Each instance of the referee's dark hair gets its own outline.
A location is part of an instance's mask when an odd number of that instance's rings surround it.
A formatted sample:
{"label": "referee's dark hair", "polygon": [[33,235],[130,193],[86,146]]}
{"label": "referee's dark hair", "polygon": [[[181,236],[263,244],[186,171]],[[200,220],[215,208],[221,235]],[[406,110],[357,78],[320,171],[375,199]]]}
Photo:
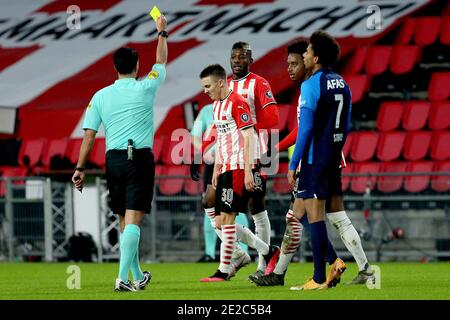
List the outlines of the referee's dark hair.
{"label": "referee's dark hair", "polygon": [[136,50],[131,48],[126,47],[122,47],[115,51],[113,56],[114,64],[116,71],[120,74],[129,74],[135,71],[137,64],[138,58],[138,54]]}
{"label": "referee's dark hair", "polygon": [[319,58],[318,64],[319,63],[324,67],[328,67],[328,68],[332,67],[338,61],[340,54],[340,47],[336,40],[329,34],[322,30],[318,30],[312,34],[310,39],[310,43],[314,52],[314,55]]}
{"label": "referee's dark hair", "polygon": [[296,54],[303,55],[304,52],[306,52],[308,44],[309,43],[305,40],[296,40],[296,41],[288,45],[287,49],[288,53],[288,55],[291,54]]}
{"label": "referee's dark hair", "polygon": [[226,80],[226,72],[224,68],[219,64],[208,65],[205,69],[204,68],[200,74],[200,79],[207,78],[205,77],[212,76],[216,78]]}

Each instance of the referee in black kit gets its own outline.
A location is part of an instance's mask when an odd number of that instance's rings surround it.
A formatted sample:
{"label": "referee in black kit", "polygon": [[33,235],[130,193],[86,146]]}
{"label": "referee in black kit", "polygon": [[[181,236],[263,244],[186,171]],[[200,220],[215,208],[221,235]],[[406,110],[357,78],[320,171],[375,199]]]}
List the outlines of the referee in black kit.
{"label": "referee in black kit", "polygon": [[[84,136],[80,151],[78,162],[72,180],[76,188],[81,192],[85,175],[84,171],[96,134],[101,123],[104,125],[106,138],[106,173],[107,183],[111,198],[111,206],[114,213],[119,215],[120,229],[120,263],[118,277],[115,283],[115,291],[135,291],[145,288],[151,277],[150,272],[146,271],[142,272],[139,265],[138,249],[140,236],[140,225],[145,213],[150,213],[153,193],[155,169],[152,148],[154,136],[153,116],[154,101],[157,90],[164,81],[166,73],[165,66],[167,59],[167,20],[162,14],[156,21],[156,26],[158,33],[158,42],[156,50],[156,62],[153,66],[151,72],[141,81],[136,80],[139,68],[138,53],[132,48],[120,48],[114,54],[114,66],[119,78],[111,85],[96,92],[87,108],[83,125]],[[134,280],[132,284],[128,278],[130,269]]]}

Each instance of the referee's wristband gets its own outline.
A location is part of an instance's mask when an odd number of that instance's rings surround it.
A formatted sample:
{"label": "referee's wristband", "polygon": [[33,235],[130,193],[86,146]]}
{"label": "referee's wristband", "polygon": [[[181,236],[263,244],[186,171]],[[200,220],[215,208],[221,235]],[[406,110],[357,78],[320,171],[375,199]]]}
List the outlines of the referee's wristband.
{"label": "referee's wristband", "polygon": [[169,35],[168,35],[167,31],[163,30],[162,32],[161,30],[158,34],[158,36],[162,36],[163,37],[168,38]]}
{"label": "referee's wristband", "polygon": [[85,168],[83,167],[76,167],[75,170],[76,171],[84,172]]}

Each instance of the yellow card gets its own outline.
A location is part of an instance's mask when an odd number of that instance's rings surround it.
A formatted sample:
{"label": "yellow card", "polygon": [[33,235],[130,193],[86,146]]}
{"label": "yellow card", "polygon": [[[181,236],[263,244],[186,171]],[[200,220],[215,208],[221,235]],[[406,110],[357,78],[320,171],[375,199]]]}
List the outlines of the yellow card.
{"label": "yellow card", "polygon": [[157,8],[159,7],[154,6],[150,12],[149,15],[154,19],[155,23],[160,15],[161,17],[161,13],[159,9]]}

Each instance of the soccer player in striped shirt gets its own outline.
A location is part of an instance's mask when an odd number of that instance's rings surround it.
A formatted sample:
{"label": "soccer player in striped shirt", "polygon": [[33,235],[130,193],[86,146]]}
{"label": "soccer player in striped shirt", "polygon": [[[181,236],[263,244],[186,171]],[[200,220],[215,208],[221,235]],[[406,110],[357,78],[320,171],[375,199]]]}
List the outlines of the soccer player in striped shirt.
{"label": "soccer player in striped shirt", "polygon": [[[277,103],[274,98],[269,82],[261,76],[250,71],[250,66],[253,61],[251,48],[249,44],[245,42],[237,42],[232,45],[230,60],[230,64],[232,71],[232,76],[228,80],[229,88],[236,92],[245,98],[249,106],[252,119],[257,133],[261,151],[261,154],[266,153],[268,140],[267,130],[278,124],[279,119]],[[252,194],[249,202],[250,210],[255,226],[255,234],[262,240],[270,245],[271,226],[265,204],[266,180],[266,176],[261,176],[262,188],[261,192]],[[248,278],[252,279],[256,279],[264,274],[266,267],[265,260],[259,254],[257,271]],[[262,160],[259,156],[257,160]]]}
{"label": "soccer player in striped shirt", "polygon": [[214,282],[228,280],[230,275],[232,255],[238,239],[258,251],[263,257],[267,265],[267,269],[274,269],[279,253],[279,248],[269,245],[257,237],[247,228],[235,224],[236,215],[247,210],[249,197],[253,194],[262,192],[262,180],[256,161],[259,157],[259,146],[253,120],[251,116],[250,109],[244,98],[229,88],[226,81],[226,73],[223,67],[217,64],[208,66],[200,73],[200,77],[203,90],[214,102],[213,106],[214,120],[217,132],[216,158],[212,180],[212,184],[216,191],[216,212],[220,212],[220,217],[216,217],[216,227],[221,229],[220,265],[218,270],[212,276],[201,279],[201,282]]}

